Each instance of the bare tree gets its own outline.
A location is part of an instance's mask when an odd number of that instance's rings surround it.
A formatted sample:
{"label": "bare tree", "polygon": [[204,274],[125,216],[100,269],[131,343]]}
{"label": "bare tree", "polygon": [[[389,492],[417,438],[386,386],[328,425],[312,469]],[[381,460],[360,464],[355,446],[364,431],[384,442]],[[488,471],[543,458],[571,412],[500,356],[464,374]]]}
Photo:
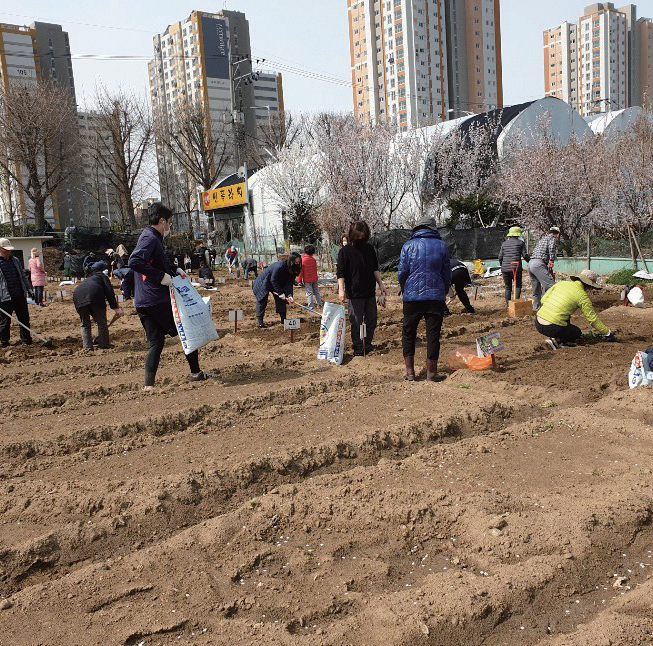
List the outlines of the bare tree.
{"label": "bare tree", "polygon": [[311,129],[312,135],[317,142],[323,157],[323,179],[329,195],[330,207],[334,213],[340,212],[337,219],[348,223],[363,219],[375,225],[383,221],[384,204],[383,193],[383,177],[382,172],[385,167],[389,143],[385,127],[368,125],[359,122],[351,115],[343,115],[324,113],[316,118]]}
{"label": "bare tree", "polygon": [[600,142],[601,152],[601,168],[603,172],[602,197],[597,220],[597,229],[610,237],[628,237],[629,230],[638,235],[650,229],[653,225],[653,114],[645,111],[633,126],[623,133],[615,142],[605,139]]}
{"label": "bare tree", "polygon": [[522,224],[539,231],[546,231],[552,226],[559,226],[567,254],[571,254],[570,240],[591,224],[591,216],[600,204],[600,184],[603,172],[600,168],[601,143],[592,136],[582,140],[573,138],[566,144],[561,144],[552,132],[549,119],[543,119],[536,125],[535,142],[532,146],[518,146],[502,163],[501,190],[506,199],[518,209]]}
{"label": "bare tree", "polygon": [[318,212],[324,201],[325,196],[322,186],[322,157],[315,148],[295,146],[291,148],[283,148],[277,152],[277,162],[266,167],[262,172],[263,184],[269,191],[280,210],[285,213],[286,223],[293,241],[298,243],[304,240],[314,241],[319,238],[320,228],[317,221]]}
{"label": "bare tree", "polygon": [[33,203],[35,225],[37,230],[44,229],[46,204],[55,198],[55,193],[73,174],[79,166],[81,155],[77,134],[77,118],[76,107],[68,90],[50,83],[31,84],[12,82],[6,87],[0,110],[0,168],[5,178],[5,189],[12,181],[18,191]]}
{"label": "bare tree", "polygon": [[257,125],[255,138],[247,137],[246,155],[254,167],[262,168],[279,160],[279,153],[286,148],[292,148],[295,144],[299,143],[305,127],[305,117],[295,115],[289,112],[270,112]]}
{"label": "bare tree", "polygon": [[104,88],[98,90],[96,99],[98,112],[97,119],[99,130],[108,133],[108,137],[100,136],[97,140],[98,145],[97,154],[107,171],[108,179],[115,189],[120,202],[122,224],[135,227],[134,202],[133,196],[144,162],[151,151],[153,139],[153,127],[146,100],[119,90],[115,94]]}
{"label": "bare tree", "polygon": [[16,230],[15,221],[16,213],[14,201],[14,191],[15,183],[8,172],[7,173],[0,164],[0,198],[2,201],[3,211],[8,215],[9,219],[11,235],[16,237]]}
{"label": "bare tree", "polygon": [[177,103],[173,113],[168,115],[156,114],[155,125],[157,143],[167,151],[179,168],[199,187],[204,190],[210,190],[222,175],[225,168],[232,160],[235,144],[231,127],[217,124],[209,116],[201,100],[195,101],[184,99]]}
{"label": "bare tree", "polygon": [[465,224],[476,227],[497,226],[498,215],[484,218],[479,205],[494,202],[498,162],[496,142],[500,126],[500,116],[484,122],[474,123],[467,129],[456,128],[452,132],[448,124],[439,124],[428,129],[418,138],[415,144],[419,156],[423,161],[423,168],[417,178],[416,193],[421,212],[441,213],[455,202],[459,204],[464,203],[471,212],[467,213]]}

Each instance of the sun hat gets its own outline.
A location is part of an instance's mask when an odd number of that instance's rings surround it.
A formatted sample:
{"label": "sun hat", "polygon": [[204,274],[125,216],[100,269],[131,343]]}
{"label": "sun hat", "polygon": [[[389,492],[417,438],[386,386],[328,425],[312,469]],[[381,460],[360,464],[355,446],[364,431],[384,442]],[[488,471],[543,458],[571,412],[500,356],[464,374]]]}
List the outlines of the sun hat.
{"label": "sun hat", "polygon": [[603,287],[598,283],[599,277],[597,273],[593,271],[585,269],[578,274],[572,275],[572,277],[577,279],[583,283],[589,286],[600,289]]}
{"label": "sun hat", "polygon": [[512,226],[514,227],[511,227],[506,237],[521,237],[523,234],[521,227],[517,226]]}
{"label": "sun hat", "polygon": [[0,238],[0,248],[2,248],[8,250],[14,250],[15,248],[12,244],[11,246],[10,240],[7,238]]}
{"label": "sun hat", "polygon": [[558,234],[560,234],[560,230],[559,227],[555,226],[551,226],[549,230],[549,233]]}

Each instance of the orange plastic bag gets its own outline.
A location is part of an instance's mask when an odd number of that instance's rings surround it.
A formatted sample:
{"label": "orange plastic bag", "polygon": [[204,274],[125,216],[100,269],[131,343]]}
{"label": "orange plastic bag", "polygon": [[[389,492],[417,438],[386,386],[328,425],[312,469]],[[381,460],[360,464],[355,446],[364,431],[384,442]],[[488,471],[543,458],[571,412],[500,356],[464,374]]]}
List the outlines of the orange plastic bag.
{"label": "orange plastic bag", "polygon": [[476,371],[488,370],[492,368],[492,356],[481,358],[478,357],[475,351],[468,348],[458,347],[455,352],[448,357],[447,364],[450,370],[466,369]]}

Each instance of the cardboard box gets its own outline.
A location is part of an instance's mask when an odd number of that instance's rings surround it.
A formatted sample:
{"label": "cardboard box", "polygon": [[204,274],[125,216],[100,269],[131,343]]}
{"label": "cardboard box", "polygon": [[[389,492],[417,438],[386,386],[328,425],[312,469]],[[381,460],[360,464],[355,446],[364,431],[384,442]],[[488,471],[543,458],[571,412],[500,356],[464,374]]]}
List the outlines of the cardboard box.
{"label": "cardboard box", "polygon": [[532,299],[522,299],[518,300],[513,300],[509,302],[508,313],[511,318],[521,318],[533,315],[533,303]]}

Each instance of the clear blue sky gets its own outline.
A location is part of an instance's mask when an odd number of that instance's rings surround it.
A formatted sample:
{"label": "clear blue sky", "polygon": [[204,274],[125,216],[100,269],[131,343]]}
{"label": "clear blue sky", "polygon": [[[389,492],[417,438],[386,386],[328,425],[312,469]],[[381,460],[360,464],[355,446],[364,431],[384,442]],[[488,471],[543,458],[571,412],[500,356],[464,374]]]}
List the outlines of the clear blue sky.
{"label": "clear blue sky", "polygon": [[[152,53],[152,35],[165,29],[168,24],[184,18],[194,9],[214,11],[224,7],[245,12],[250,22],[253,54],[303,69],[303,76],[283,70],[286,108],[297,111],[315,111],[323,109],[352,110],[351,90],[344,85],[307,78],[306,74],[317,72],[347,82],[350,78],[346,0],[217,0],[211,3],[180,0],[108,0],[104,2],[71,0],[25,0],[0,9],[0,21],[25,25],[36,19],[60,24],[69,32],[72,55],[91,54],[127,55],[148,58]],[[503,77],[505,103],[509,104],[540,97],[543,93],[542,30],[579,16],[588,2],[584,0],[550,0],[543,2],[528,0],[502,0]],[[91,101],[96,83],[100,82],[110,87],[120,85],[138,92],[146,92],[148,83],[146,61],[101,61],[73,60],[79,104]],[[640,2],[639,9],[645,16],[653,13]],[[272,69],[272,65],[264,62],[263,67]]]}

